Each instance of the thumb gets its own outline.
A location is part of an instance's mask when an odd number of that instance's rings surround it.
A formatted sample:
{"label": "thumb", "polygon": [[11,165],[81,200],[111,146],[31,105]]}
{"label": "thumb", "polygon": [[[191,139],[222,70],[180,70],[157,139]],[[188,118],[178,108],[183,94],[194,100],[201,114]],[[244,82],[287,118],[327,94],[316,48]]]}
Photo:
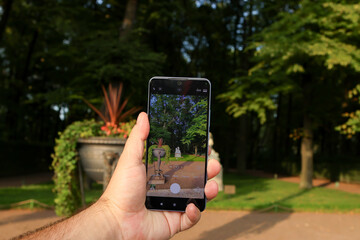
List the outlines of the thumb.
{"label": "thumb", "polygon": [[141,112],[138,116],[136,124],[133,128],[128,139],[127,140],[123,152],[120,157],[119,162],[123,168],[133,167],[137,165],[142,164],[142,160],[144,149],[144,142],[147,138],[150,130],[149,122],[147,114],[145,112]]}

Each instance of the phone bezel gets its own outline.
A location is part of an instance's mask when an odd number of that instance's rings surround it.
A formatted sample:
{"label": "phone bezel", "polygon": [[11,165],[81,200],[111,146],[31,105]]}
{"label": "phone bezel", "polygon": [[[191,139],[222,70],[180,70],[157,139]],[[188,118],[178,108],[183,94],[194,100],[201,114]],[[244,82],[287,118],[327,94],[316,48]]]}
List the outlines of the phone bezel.
{"label": "phone bezel", "polygon": [[[147,208],[152,210],[169,211],[177,211],[184,212],[188,204],[191,203],[195,204],[202,212],[206,207],[206,197],[204,192],[203,198],[186,198],[168,197],[164,197],[146,196],[146,200],[145,204]],[[207,131],[207,135],[206,150],[209,146],[208,144],[209,139],[210,123],[211,101],[211,83],[208,79],[204,78],[182,77],[175,77],[155,76],[150,79],[148,85],[148,92],[147,111],[148,115],[150,110],[151,84],[153,80],[161,80],[180,81],[184,82],[189,81],[195,81],[199,82],[204,81],[208,84],[208,98]],[[208,154],[206,154],[204,174],[204,188],[207,181],[207,170]],[[146,167],[146,171],[148,171],[148,146],[146,149],[146,159],[145,163]],[[148,139],[147,141],[147,147],[148,145]]]}

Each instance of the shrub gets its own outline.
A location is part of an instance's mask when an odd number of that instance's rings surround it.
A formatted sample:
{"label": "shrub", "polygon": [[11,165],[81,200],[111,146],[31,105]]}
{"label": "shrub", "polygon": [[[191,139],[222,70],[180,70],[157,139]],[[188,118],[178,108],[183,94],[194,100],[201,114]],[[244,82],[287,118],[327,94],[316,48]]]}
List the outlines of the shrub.
{"label": "shrub", "polygon": [[148,162],[149,164],[153,163],[153,161],[155,157],[153,157],[153,152],[152,150],[156,148],[163,148],[165,150],[166,154],[164,158],[165,162],[168,163],[170,158],[171,151],[169,146],[167,145],[163,145],[160,147],[157,146],[159,145],[153,145],[149,147],[148,152]]}
{"label": "shrub", "polygon": [[[56,141],[55,151],[52,155],[53,160],[52,167],[54,170],[54,181],[55,185],[53,190],[56,195],[54,202],[55,202],[55,211],[58,216],[69,216],[75,212],[81,205],[81,196],[79,186],[79,181],[77,164],[79,159],[76,147],[77,147],[77,138],[86,138],[94,136],[104,136],[107,134],[100,128],[105,124],[102,122],[97,122],[94,120],[86,120],[82,121],[78,121],[71,124],[61,133],[59,133],[59,137]],[[134,120],[129,122],[120,124],[124,130],[124,134],[115,136],[123,138],[125,134],[129,134],[136,121]]]}

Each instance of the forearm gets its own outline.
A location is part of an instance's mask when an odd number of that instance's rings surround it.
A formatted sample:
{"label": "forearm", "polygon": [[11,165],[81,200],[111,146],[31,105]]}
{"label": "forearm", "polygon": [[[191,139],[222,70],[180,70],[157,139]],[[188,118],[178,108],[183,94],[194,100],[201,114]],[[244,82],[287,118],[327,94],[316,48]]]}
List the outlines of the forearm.
{"label": "forearm", "polygon": [[120,235],[117,234],[118,227],[114,225],[115,223],[112,219],[114,216],[103,206],[107,204],[103,202],[100,203],[98,202],[93,205],[85,210],[65,220],[55,224],[48,227],[34,232],[21,237],[20,239],[28,240],[29,239],[44,239],[48,240],[57,239],[120,239]]}

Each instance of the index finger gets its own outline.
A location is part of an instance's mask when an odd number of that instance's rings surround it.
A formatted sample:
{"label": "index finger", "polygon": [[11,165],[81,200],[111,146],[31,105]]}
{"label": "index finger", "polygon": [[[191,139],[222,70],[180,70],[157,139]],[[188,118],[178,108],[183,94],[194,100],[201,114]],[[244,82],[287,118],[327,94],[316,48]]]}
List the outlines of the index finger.
{"label": "index finger", "polygon": [[219,173],[221,169],[221,165],[218,161],[214,159],[210,159],[208,162],[207,171],[208,179],[210,179],[214,177],[218,174],[219,174]]}

